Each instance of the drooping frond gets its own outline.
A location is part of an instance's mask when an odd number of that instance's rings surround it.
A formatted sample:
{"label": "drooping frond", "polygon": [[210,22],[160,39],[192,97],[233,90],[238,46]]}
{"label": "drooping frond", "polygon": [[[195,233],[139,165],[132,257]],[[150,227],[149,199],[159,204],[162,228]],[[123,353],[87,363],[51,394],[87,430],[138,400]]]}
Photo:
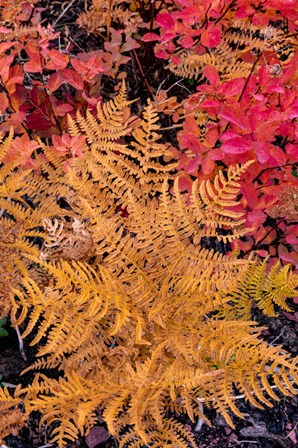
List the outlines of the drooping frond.
{"label": "drooping frond", "polygon": [[[93,381],[81,378],[74,372],[70,372],[65,379],[61,378],[57,380],[50,379],[43,375],[37,375],[34,380],[31,386],[22,391],[26,393],[25,406],[28,414],[35,410],[44,414],[40,423],[56,424],[53,430],[53,442],[58,444],[59,448],[67,445],[67,440],[75,441],[79,435],[84,435],[95,425],[97,420],[96,411],[98,401],[108,395],[102,390],[95,394],[96,385]],[[55,394],[50,396],[48,395],[51,390],[55,390]]]}
{"label": "drooping frond", "polygon": [[0,443],[3,443],[3,438],[11,434],[16,436],[25,424],[27,420],[27,416],[23,413],[19,407],[21,403],[20,392],[21,387],[19,385],[14,391],[14,398],[10,395],[6,387],[0,389]]}

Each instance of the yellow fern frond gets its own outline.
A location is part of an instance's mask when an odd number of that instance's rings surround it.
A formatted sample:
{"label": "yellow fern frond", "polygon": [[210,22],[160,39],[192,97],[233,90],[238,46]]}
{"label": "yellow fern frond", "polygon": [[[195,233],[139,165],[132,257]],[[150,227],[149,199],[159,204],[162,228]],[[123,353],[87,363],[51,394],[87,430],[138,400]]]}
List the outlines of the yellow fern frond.
{"label": "yellow fern frond", "polygon": [[11,434],[17,436],[19,432],[26,423],[28,417],[20,410],[19,406],[23,400],[20,398],[21,386],[17,386],[14,392],[14,398],[10,395],[6,387],[0,389],[0,443],[3,443],[3,438]]}

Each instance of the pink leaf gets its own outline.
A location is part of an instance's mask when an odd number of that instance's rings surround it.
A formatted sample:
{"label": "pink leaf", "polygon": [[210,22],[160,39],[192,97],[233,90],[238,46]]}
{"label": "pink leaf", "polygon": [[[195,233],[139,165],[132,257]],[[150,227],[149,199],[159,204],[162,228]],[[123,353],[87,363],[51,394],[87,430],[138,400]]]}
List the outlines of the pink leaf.
{"label": "pink leaf", "polygon": [[223,144],[220,149],[225,153],[230,154],[241,154],[249,151],[253,149],[253,145],[252,141],[240,136],[236,137],[235,137],[224,143]]}
{"label": "pink leaf", "polygon": [[290,234],[289,233],[286,237],[286,242],[289,244],[293,245],[297,245],[298,243],[298,235]]}

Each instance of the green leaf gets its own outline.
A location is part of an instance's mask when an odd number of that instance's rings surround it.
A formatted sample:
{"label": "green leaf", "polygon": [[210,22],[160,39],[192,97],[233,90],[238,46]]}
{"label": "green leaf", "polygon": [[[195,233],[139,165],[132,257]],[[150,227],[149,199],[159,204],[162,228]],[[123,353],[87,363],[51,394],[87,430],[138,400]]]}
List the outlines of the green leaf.
{"label": "green leaf", "polygon": [[4,328],[0,327],[0,337],[4,337],[9,335],[8,331]]}

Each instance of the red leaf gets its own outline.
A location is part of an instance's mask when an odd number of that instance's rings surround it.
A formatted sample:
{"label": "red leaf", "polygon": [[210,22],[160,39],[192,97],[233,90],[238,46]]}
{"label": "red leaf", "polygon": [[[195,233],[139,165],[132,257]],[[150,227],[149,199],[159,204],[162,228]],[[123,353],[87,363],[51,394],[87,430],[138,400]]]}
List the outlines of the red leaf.
{"label": "red leaf", "polygon": [[269,17],[263,13],[258,13],[253,15],[252,20],[253,25],[258,26],[268,26],[269,21]]}
{"label": "red leaf", "polygon": [[258,191],[254,188],[252,184],[250,183],[243,182],[241,185],[241,193],[243,194],[244,198],[242,201],[247,203],[244,203],[244,206],[248,205],[251,209],[254,209],[258,201]]}
{"label": "red leaf", "polygon": [[237,136],[239,137],[235,137],[224,143],[223,144],[220,149],[225,153],[228,154],[241,154],[249,151],[254,148],[253,142],[241,136]]}
{"label": "red leaf", "polygon": [[2,42],[0,45],[0,54],[3,54],[9,49],[17,43],[15,42]]}
{"label": "red leaf", "polygon": [[289,244],[294,245],[298,245],[298,235],[290,234],[289,233],[286,237],[286,242]]}
{"label": "red leaf", "polygon": [[63,81],[63,79],[60,72],[59,71],[54,73],[49,77],[47,84],[48,89],[53,93],[55,91],[60,87]]}
{"label": "red leaf", "polygon": [[54,49],[49,51],[50,60],[47,62],[46,67],[49,70],[62,70],[66,68],[68,63],[69,59],[68,55],[62,53],[57,50]]}
{"label": "red leaf", "polygon": [[201,44],[206,47],[211,48],[217,47],[220,43],[221,37],[220,29],[217,27],[210,26],[208,29],[203,31],[201,35]]}
{"label": "red leaf", "polygon": [[71,69],[65,69],[61,71],[61,74],[65,82],[66,82],[71,85],[76,89],[79,90],[83,90],[84,85],[83,78],[75,71]]}
{"label": "red leaf", "polygon": [[198,134],[198,125],[196,120],[193,116],[189,116],[188,118],[187,116],[184,122],[183,127],[184,131],[191,132],[195,134]]}
{"label": "red leaf", "polygon": [[252,15],[255,13],[255,9],[252,8],[251,5],[245,5],[238,8],[236,14],[236,18],[240,19],[241,18],[247,18],[247,17]]}
{"label": "red leaf", "polygon": [[185,171],[189,174],[193,174],[194,175],[197,173],[198,169],[202,162],[202,158],[200,155],[195,157],[191,160],[189,162],[186,166],[184,166]]}
{"label": "red leaf", "polygon": [[156,35],[158,34],[151,32],[149,32],[147,33],[143,36],[141,40],[145,42],[159,41],[160,40],[160,36]]}
{"label": "red leaf", "polygon": [[280,244],[278,247],[278,252],[279,256],[283,261],[291,263],[296,267],[298,267],[298,253],[295,251],[289,252],[285,245]]}
{"label": "red leaf", "polygon": [[181,41],[182,47],[187,49],[192,47],[193,43],[193,39],[189,36],[184,36]]}
{"label": "red leaf", "polygon": [[167,30],[174,28],[175,24],[174,20],[170,14],[168,13],[162,13],[157,15],[157,21],[158,25],[166,29]]}
{"label": "red leaf", "polygon": [[249,128],[249,123],[247,118],[244,113],[237,104],[228,104],[230,105],[223,104],[220,111],[220,115],[225,119],[236,125],[241,129],[245,131]]}
{"label": "red leaf", "polygon": [[26,47],[26,52],[29,58],[29,61],[24,64],[24,70],[28,72],[35,73],[41,73],[43,69],[42,64],[43,58],[39,51],[37,47],[35,47],[33,43],[29,41]]}
{"label": "red leaf", "polygon": [[182,192],[187,191],[191,191],[192,185],[192,181],[190,179],[183,176],[184,177],[179,177],[179,181],[178,186],[179,184],[179,190]]}
{"label": "red leaf", "polygon": [[12,55],[8,56],[4,56],[1,58],[0,59],[0,76],[5,76],[5,82],[7,77],[8,77],[10,66],[14,59],[14,56]]}
{"label": "red leaf", "polygon": [[220,86],[220,93],[229,97],[231,97],[239,94],[242,92],[245,82],[246,81],[242,78],[236,78],[224,83]]}
{"label": "red leaf", "polygon": [[287,163],[287,156],[281,148],[272,145],[269,150],[270,152],[270,161],[273,159],[276,164],[277,162],[277,165],[281,166]]}
{"label": "red leaf", "polygon": [[224,155],[220,149],[214,149],[210,151],[209,150],[208,156],[210,159],[216,161],[223,160],[224,156]]}
{"label": "red leaf", "polygon": [[209,99],[209,100],[202,101],[200,105],[202,108],[206,108],[217,107],[221,104],[218,100],[213,99]]}
{"label": "red leaf", "polygon": [[255,252],[258,256],[262,258],[266,258],[269,254],[268,255],[268,251],[264,250],[256,250]]}
{"label": "red leaf", "polygon": [[257,158],[260,163],[266,163],[270,156],[269,143],[265,141],[258,141],[254,143],[256,144],[255,145]]}
{"label": "red leaf", "polygon": [[247,220],[249,224],[255,227],[258,227],[263,224],[266,219],[267,216],[266,215],[262,210],[254,210],[248,213],[247,214]]}
{"label": "red leaf", "polygon": [[26,117],[27,123],[29,129],[41,131],[42,130],[48,130],[52,125],[51,121],[49,121],[46,117],[42,115],[38,112],[34,112]]}
{"label": "red leaf", "polygon": [[212,172],[214,168],[215,164],[214,160],[212,160],[208,157],[207,157],[203,160],[202,165],[202,171],[204,174],[208,174],[212,173]]}
{"label": "red leaf", "polygon": [[211,85],[218,86],[220,83],[220,78],[217,70],[214,66],[208,65],[210,66],[205,66],[203,71],[204,75],[209,81]]}
{"label": "red leaf", "polygon": [[60,105],[55,108],[55,114],[58,116],[64,116],[65,114],[70,112],[73,111],[73,108],[70,104],[66,103],[65,103]]}
{"label": "red leaf", "polygon": [[9,106],[9,103],[7,95],[3,93],[0,93],[0,114],[4,114],[6,110]]}

